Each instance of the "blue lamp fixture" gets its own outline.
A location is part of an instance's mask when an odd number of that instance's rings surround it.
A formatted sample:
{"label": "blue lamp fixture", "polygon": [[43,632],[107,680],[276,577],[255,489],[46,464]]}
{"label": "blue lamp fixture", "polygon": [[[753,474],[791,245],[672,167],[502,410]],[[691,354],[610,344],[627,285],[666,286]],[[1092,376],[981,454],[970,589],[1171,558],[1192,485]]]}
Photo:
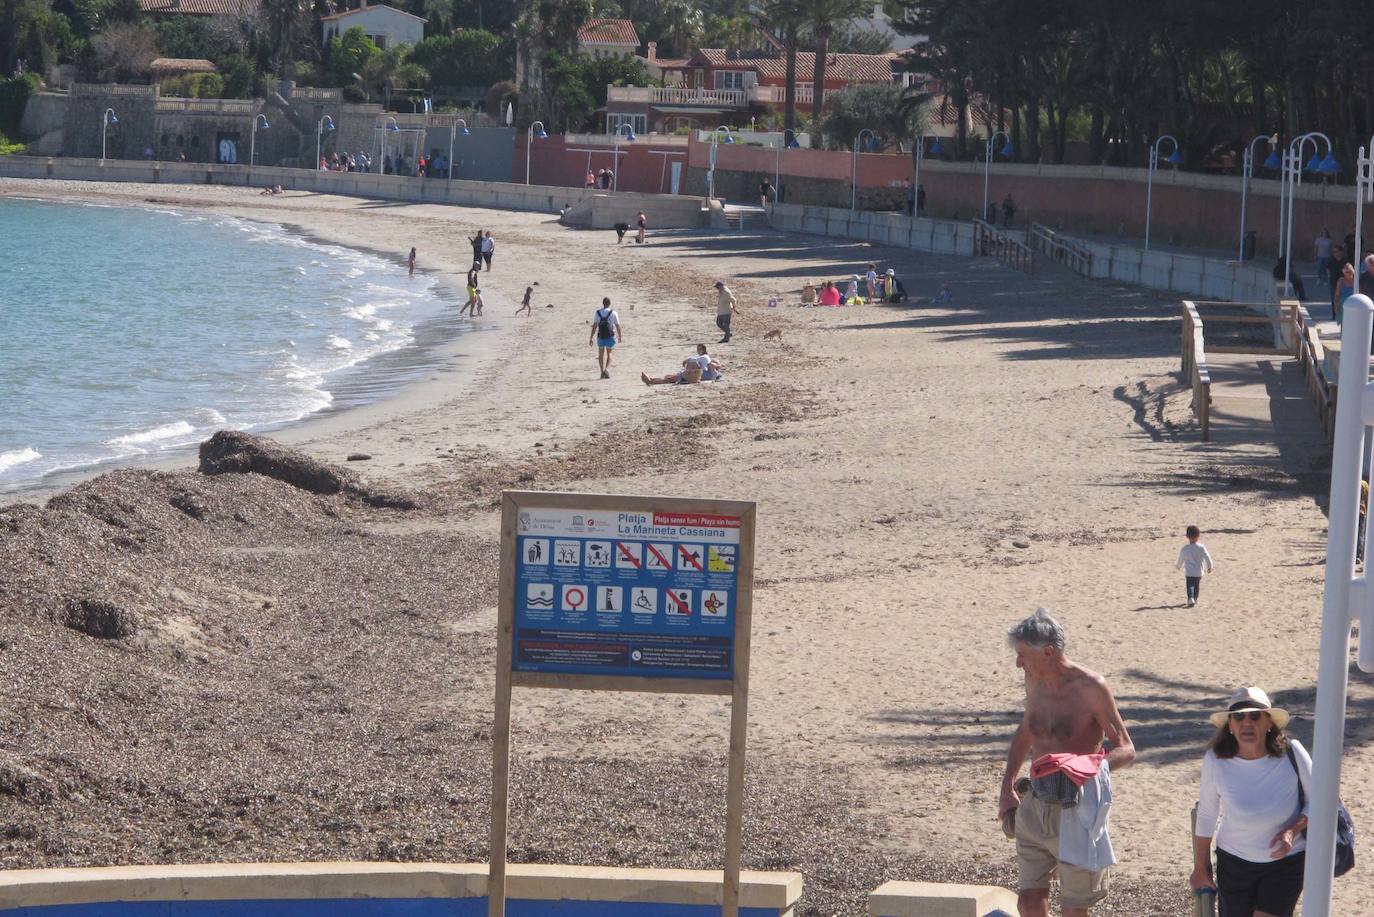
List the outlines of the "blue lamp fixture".
{"label": "blue lamp fixture", "polygon": [[999,151],[1002,156],[1010,158],[1015,156],[1015,149],[1009,139],[1004,147]]}
{"label": "blue lamp fixture", "polygon": [[1340,166],[1333,154],[1329,151],[1325,158],[1324,157],[1316,170],[1320,173],[1330,175],[1337,174],[1340,170]]}
{"label": "blue lamp fixture", "polygon": [[1183,164],[1183,158],[1179,150],[1176,148],[1166,159],[1167,162],[1175,166]]}
{"label": "blue lamp fixture", "polygon": [[1272,151],[1263,163],[1264,168],[1269,169],[1277,169],[1281,167],[1282,162],[1276,149]]}
{"label": "blue lamp fixture", "polygon": [[1317,172],[1321,169],[1322,159],[1319,153],[1314,151],[1313,157],[1309,160],[1305,166],[1305,170],[1311,172]]}
{"label": "blue lamp fixture", "polygon": [[943,156],[945,152],[940,142],[939,138],[937,138],[929,150],[930,154],[936,156]]}

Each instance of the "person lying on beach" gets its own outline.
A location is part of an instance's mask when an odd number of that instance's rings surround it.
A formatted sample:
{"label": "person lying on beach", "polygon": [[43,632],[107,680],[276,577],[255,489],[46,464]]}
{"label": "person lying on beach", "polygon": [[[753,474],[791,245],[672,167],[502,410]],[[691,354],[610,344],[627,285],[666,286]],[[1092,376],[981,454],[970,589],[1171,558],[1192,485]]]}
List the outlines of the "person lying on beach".
{"label": "person lying on beach", "polygon": [[641,380],[648,386],[664,384],[693,384],[705,381],[714,381],[720,378],[720,364],[708,354],[706,345],[698,343],[696,355],[689,357],[683,361],[683,371],[659,377],[651,377],[641,372]]}

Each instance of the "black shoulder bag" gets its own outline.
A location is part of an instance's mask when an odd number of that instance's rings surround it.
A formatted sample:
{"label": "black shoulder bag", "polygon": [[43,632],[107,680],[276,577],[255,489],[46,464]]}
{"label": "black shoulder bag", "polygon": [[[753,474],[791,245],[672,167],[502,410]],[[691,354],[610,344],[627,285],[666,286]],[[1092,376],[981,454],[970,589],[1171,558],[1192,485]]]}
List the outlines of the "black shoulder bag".
{"label": "black shoulder bag", "polygon": [[[1344,805],[1338,801],[1335,853],[1333,875],[1338,878],[1353,869],[1355,862],[1354,844],[1355,840],[1355,831],[1352,818]],[[1290,744],[1287,750],[1287,756],[1298,780],[1298,788],[1299,810],[1306,808],[1306,798],[1294,753]],[[1304,830],[1304,838],[1308,833]]]}

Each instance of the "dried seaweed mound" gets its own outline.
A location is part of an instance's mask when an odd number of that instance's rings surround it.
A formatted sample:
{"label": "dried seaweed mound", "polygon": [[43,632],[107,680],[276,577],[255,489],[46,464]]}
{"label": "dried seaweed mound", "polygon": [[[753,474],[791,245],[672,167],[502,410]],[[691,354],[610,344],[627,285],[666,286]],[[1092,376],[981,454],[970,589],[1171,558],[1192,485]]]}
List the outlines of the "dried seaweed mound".
{"label": "dried seaweed mound", "polygon": [[355,497],[374,507],[398,509],[417,509],[420,505],[418,498],[413,495],[361,483],[352,472],[316,460],[268,439],[239,431],[219,431],[201,445],[199,451],[199,469],[203,474],[250,473],[270,477],[311,493],[325,495],[342,494]]}

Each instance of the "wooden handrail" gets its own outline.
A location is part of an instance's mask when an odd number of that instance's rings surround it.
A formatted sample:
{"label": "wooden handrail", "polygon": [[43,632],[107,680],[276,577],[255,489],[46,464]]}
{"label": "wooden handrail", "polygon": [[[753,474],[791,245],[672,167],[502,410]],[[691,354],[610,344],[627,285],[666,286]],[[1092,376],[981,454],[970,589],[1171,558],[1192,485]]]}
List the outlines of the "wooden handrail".
{"label": "wooden handrail", "polygon": [[1182,307],[1182,331],[1181,350],[1184,376],[1188,378],[1192,391],[1192,408],[1198,418],[1202,442],[1210,441],[1211,380],[1206,361],[1204,346],[1203,324],[1193,301],[1184,301]]}
{"label": "wooden handrail", "polygon": [[1035,273],[1035,251],[1027,245],[1012,238],[1007,234],[981,219],[976,218],[972,221],[975,229],[974,255],[992,256],[1004,264],[1021,270],[1028,274]]}
{"label": "wooden handrail", "polygon": [[1027,243],[1034,249],[1044,254],[1055,262],[1065,264],[1081,276],[1092,277],[1093,252],[1087,246],[1078,240],[1063,236],[1042,224],[1032,222],[1027,233]]}

